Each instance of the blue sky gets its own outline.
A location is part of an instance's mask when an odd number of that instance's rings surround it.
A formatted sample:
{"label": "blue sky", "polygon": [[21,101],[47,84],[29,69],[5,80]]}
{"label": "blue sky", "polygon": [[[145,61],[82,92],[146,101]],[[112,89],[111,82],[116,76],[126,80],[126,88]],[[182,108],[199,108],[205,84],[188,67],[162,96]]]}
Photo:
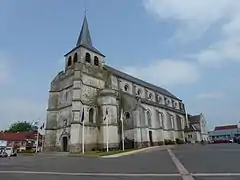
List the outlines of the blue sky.
{"label": "blue sky", "polygon": [[184,101],[189,112],[194,114],[202,112],[207,120],[210,130],[214,125],[229,124],[235,124],[240,120],[239,107],[240,98],[239,93],[240,87],[238,79],[239,75],[240,45],[240,2],[236,0],[229,1],[225,0],[184,0],[180,2],[176,0],[123,0],[119,1],[105,0],[85,0],[73,1],[69,2],[64,0],[44,0],[40,1],[32,0],[0,0],[0,21],[1,25],[0,32],[0,115],[0,129],[7,128],[12,122],[25,120],[29,121],[45,118],[50,82],[57,72],[63,69],[63,55],[74,47],[81,27],[85,5],[88,10],[88,19],[93,43],[100,51],[106,55],[106,62],[110,65],[150,82],[166,88]]}

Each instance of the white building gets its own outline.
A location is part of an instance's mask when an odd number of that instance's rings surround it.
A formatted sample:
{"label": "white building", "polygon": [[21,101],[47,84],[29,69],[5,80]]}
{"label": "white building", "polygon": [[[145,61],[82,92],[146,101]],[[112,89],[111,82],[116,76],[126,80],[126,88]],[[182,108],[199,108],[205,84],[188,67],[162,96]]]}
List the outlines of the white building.
{"label": "white building", "polygon": [[[57,76],[52,80],[49,95],[49,100],[47,114],[44,151],[67,151],[76,152],[81,151],[82,143],[82,128],[81,115],[84,108],[85,122],[85,140],[84,142],[86,150],[98,149],[102,149],[106,148],[107,139],[109,144],[109,148],[118,148],[120,144],[122,134],[121,129],[120,112],[122,108],[124,112],[124,135],[126,140],[134,141],[133,147],[139,147],[162,144],[163,140],[168,140],[185,139],[184,130],[186,125],[185,116],[184,105],[181,100],[167,90],[131,76],[113,68],[105,64],[105,56],[93,46],[88,27],[87,19],[85,16],[82,28],[76,46],[69,52],[65,56],[65,71],[59,72]],[[103,120],[105,116],[106,108],[109,111],[108,121]],[[106,129],[107,121],[109,136],[107,138]]]}

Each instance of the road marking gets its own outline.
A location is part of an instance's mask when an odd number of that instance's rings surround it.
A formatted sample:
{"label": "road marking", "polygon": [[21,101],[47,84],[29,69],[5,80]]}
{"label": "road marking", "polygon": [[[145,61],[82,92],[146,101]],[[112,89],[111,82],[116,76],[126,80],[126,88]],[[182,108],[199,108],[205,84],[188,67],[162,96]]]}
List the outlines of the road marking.
{"label": "road marking", "polygon": [[[139,174],[121,173],[72,173],[54,172],[46,172],[28,171],[0,171],[0,174],[29,174],[48,175],[56,175],[75,176],[116,176],[135,177],[141,177],[139,176],[150,177],[172,177],[183,176],[180,174]],[[240,173],[193,173],[189,176],[197,176],[195,177],[204,176],[213,176],[217,177],[232,176],[240,176]],[[185,177],[183,177],[184,180],[187,178]]]}
{"label": "road marking", "polygon": [[240,173],[192,173],[193,176],[220,176],[218,177],[223,176],[240,176]]}
{"label": "road marking", "polygon": [[[206,152],[217,152],[215,151],[217,150],[211,149],[206,149],[203,151],[200,149],[194,149],[194,151],[190,150],[183,150],[181,149],[176,151],[178,151],[178,153],[197,153],[201,152],[199,153]],[[240,149],[235,149],[237,150],[233,149],[218,149],[217,151],[224,152],[240,152]]]}
{"label": "road marking", "polygon": [[59,175],[76,176],[113,176],[117,177],[115,176],[136,177],[169,177],[173,177],[180,176],[180,174],[137,174],[119,173],[72,173],[54,172],[46,172],[28,171],[0,171],[0,174],[31,174],[48,175]]}
{"label": "road marking", "polygon": [[192,176],[182,164],[170,149],[167,149],[169,154],[178,170],[181,175],[183,180],[194,180],[193,176]]}

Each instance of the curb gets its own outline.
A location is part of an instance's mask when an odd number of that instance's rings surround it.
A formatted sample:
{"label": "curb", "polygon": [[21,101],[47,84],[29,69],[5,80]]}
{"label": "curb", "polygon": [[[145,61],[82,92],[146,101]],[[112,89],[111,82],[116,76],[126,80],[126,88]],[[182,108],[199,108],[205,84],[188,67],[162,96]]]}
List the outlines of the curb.
{"label": "curb", "polygon": [[96,155],[92,155],[80,154],[69,154],[68,157],[82,157],[93,158],[97,158],[100,156]]}
{"label": "curb", "polygon": [[134,154],[142,152],[147,152],[151,150],[158,149],[159,147],[159,150],[164,150],[169,149],[174,147],[174,145],[170,145],[172,146],[156,146],[144,148],[140,149],[127,152],[124,152],[116,154],[103,156],[99,157],[101,158],[116,158],[120,157]]}

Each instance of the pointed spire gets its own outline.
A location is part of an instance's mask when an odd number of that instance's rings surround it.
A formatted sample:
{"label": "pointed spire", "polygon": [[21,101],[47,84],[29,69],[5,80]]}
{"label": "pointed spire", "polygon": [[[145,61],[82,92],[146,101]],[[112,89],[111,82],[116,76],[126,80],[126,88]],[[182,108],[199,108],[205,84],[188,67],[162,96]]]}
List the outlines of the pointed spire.
{"label": "pointed spire", "polygon": [[85,9],[85,14],[84,19],[81,30],[76,46],[77,47],[82,46],[88,49],[105,57],[104,55],[93,46],[90,33],[87,20],[86,11]]}
{"label": "pointed spire", "polygon": [[86,16],[86,12],[84,18],[84,19],[81,31],[77,42],[76,46],[78,46],[82,45],[87,47],[91,47],[93,46],[92,43],[90,33],[88,26],[87,18]]}

